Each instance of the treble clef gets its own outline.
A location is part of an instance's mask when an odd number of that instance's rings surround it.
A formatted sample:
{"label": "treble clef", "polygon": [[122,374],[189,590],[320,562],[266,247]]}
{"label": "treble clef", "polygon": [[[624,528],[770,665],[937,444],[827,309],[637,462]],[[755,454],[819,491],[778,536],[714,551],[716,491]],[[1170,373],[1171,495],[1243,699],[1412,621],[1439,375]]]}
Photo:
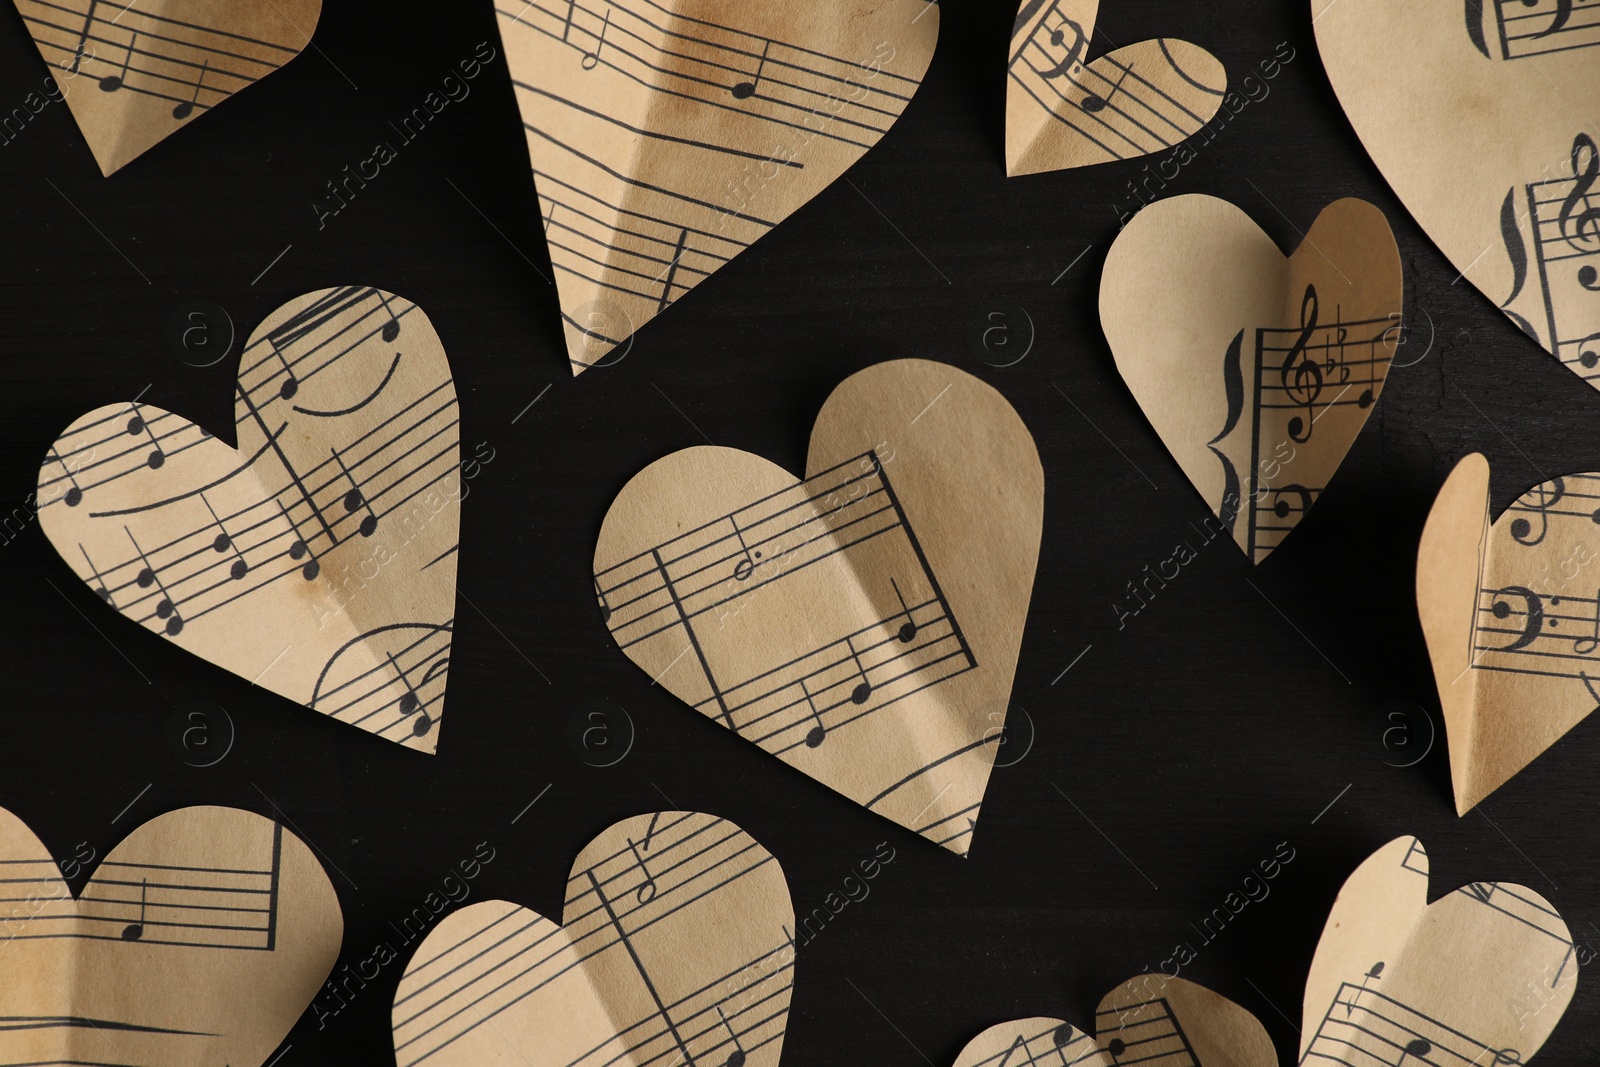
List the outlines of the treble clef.
{"label": "treble clef", "polygon": [[1573,185],[1563,202],[1558,217],[1558,228],[1563,239],[1578,252],[1593,252],[1593,248],[1585,247],[1585,243],[1600,240],[1600,209],[1589,204],[1589,195],[1600,175],[1600,151],[1593,140],[1585,133],[1579,133],[1574,140],[1571,151],[1571,159],[1573,170]]}
{"label": "treble clef", "polygon": [[[1323,376],[1321,366],[1307,354],[1307,348],[1318,326],[1318,300],[1314,285],[1307,284],[1302,304],[1300,333],[1290,348],[1280,369],[1280,377],[1284,391],[1296,405],[1303,405],[1309,415],[1322,392]],[[1303,443],[1310,439],[1313,420],[1296,415],[1287,423],[1287,432],[1292,440]]]}

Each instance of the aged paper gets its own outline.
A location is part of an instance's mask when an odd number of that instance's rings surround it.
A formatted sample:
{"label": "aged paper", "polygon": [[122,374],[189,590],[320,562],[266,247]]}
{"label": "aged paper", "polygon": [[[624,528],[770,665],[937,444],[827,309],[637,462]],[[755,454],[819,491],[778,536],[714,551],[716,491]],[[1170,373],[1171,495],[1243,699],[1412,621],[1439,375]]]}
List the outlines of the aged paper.
{"label": "aged paper", "polygon": [[237,450],[185,418],[135,400],[98,408],[74,422],[51,447],[40,469],[38,495],[41,527],[66,562],[106,603],[149,631],[278,694],[402,745],[432,753],[437,743],[451,644],[461,483],[456,396],[445,352],[425,314],[414,303],[375,289],[344,286],[299,297],[270,315],[245,346],[235,389]]}
{"label": "aged paper", "polygon": [[1333,907],[1314,957],[1306,987],[1301,1035],[1301,1063],[1309,1067],[1437,1067],[1443,1065],[1498,1067],[1529,1062],[1555,1028],[1576,989],[1578,965],[1568,928],[1553,907],[1533,890],[1507,883],[1473,882],[1428,904],[1429,860],[1419,840],[1409,836],[1389,843],[1364,862],[1345,883]]}
{"label": "aged paper", "polygon": [[1600,19],[1592,2],[1565,0],[1465,0],[1311,0],[1319,49],[1340,102],[1375,163],[1413,215],[1459,271],[1495,303],[1525,332],[1592,385],[1600,385],[1600,238],[1600,154],[1596,145],[1592,111],[1600,80]]}
{"label": "aged paper", "polygon": [[760,457],[723,447],[694,447],[656,461],[624,486],[604,520],[595,553],[595,585],[602,615],[621,649],[653,679],[700,712],[844,795],[960,854],[966,854],[1002,732],[1040,544],[1044,489],[1041,464],[1029,431],[999,392],[954,367],[918,359],[879,363],[843,381],[815,420],[804,480]]}
{"label": "aged paper", "polygon": [[1117,1067],[1126,1063],[1147,1067],[1277,1067],[1277,1056],[1269,1035],[1253,1015],[1228,1000],[1190,981],[1148,972],[1123,984],[1105,997],[1096,1010],[1096,1035],[1091,1036],[1058,1019],[1037,1018],[996,1025],[972,1040],[958,1057],[954,1067]]}
{"label": "aged paper", "polygon": [[1100,0],[1023,0],[1013,29],[1007,91],[1006,145],[1007,173],[1012,176],[1085,166],[1151,154],[1176,145],[1210,121],[1221,106],[1227,85],[1225,67],[1209,52],[1189,42],[1167,38],[1138,42],[1089,61],[1088,57]]}
{"label": "aged paper", "polygon": [[1417,566],[1417,604],[1444,713],[1457,809],[1462,815],[1511,778],[1596,708],[1600,663],[1600,473],[1561,476],[1523,493],[1491,526],[1489,519],[1489,464],[1481,454],[1461,459],[1439,492],[1424,529]]}
{"label": "aged paper", "polygon": [[509,902],[488,900],[449,915],[428,935],[408,964],[396,994],[391,1021],[398,1067],[482,1067],[491,1063],[529,1067],[612,1067],[619,1064],[703,1064],[724,1067],[777,1067],[786,1027],[795,963],[794,918],[784,874],[775,858],[734,824],[699,812],[659,812],[619,822],[592,841],[576,859],[567,885],[562,926]]}
{"label": "aged paper", "polygon": [[[218,1064],[254,1067],[271,1055],[318,991],[339,954],[344,925],[337,895],[310,848],[282,825],[249,812],[223,807],[190,807],[148,821],[103,858],[76,900],[48,850],[18,818],[0,808],[0,853],[7,883],[0,912],[0,1061],[9,1064],[93,1064],[108,1067],[211,1067]],[[91,860],[81,852],[66,864],[73,876]]]}
{"label": "aged paper", "polygon": [[722,0],[497,0],[498,23],[522,114],[574,375],[599,362],[634,332],[831,184],[885,134],[909,103],[931,60],[940,22],[937,5],[926,0],[799,0],[754,6]]}
{"label": "aged paper", "polygon": [[185,124],[290,61],[308,45],[321,13],[321,0],[13,0],[103,173],[108,176]]}
{"label": "aged paper", "polygon": [[1257,564],[1278,546],[1322,494],[1380,397],[1400,334],[1404,279],[1397,247],[1382,211],[1363,201],[1345,198],[1324,207],[1297,250],[1286,259],[1254,221],[1229,202],[1196,193],[1158,201],[1140,211],[1119,235],[1107,256],[1099,297],[1101,323],[1122,377],[1180,466],[1251,561]]}

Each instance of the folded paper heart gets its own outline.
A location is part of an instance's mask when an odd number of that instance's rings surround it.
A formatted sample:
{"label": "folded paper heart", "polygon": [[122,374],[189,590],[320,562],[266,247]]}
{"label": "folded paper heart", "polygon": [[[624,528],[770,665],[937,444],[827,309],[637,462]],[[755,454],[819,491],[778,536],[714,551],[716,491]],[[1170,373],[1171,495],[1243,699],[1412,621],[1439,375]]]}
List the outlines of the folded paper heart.
{"label": "folded paper heart", "polygon": [[537,0],[508,2],[497,5],[499,26],[524,123],[574,375],[598,363],[646,323],[822,191],[881,139],[906,108],[931,60],[940,22],[937,5],[927,0],[797,0],[753,6],[722,0]]}
{"label": "folded paper heart", "polygon": [[793,983],[793,913],[782,869],[769,853],[735,825],[707,814],[659,812],[615,824],[590,843],[576,859],[566,890],[563,926],[504,900],[479,903],[447,916],[420,945],[401,979],[393,1007],[393,1037],[398,1067],[479,1067],[486,1064],[516,1064],[520,1067],[670,1063],[773,1067],[779,1062]]}
{"label": "folded paper heart", "polygon": [[1462,458],[1439,492],[1422,535],[1417,568],[1416,599],[1444,715],[1457,810],[1462,815],[1520,771],[1595,709],[1600,671],[1600,582],[1591,566],[1600,558],[1593,541],[1600,530],[1600,473],[1571,474],[1534,487],[1510,505],[1495,523],[1489,523],[1489,464],[1481,454]]}
{"label": "folded paper heart", "polygon": [[1324,491],[1380,397],[1399,337],[1404,282],[1396,243],[1381,211],[1361,200],[1343,199],[1324,207],[1299,248],[1286,260],[1269,237],[1237,207],[1216,198],[1193,193],[1159,201],[1137,213],[1108,252],[1099,298],[1102,327],[1127,386],[1189,479],[1252,562],[1258,563],[1282,542]]}
{"label": "folded paper heart", "polygon": [[1401,200],[1456,268],[1531,337],[1592,385],[1600,386],[1600,200],[1600,163],[1591,120],[1600,74],[1600,30],[1591,5],[1563,0],[1465,0],[1412,0],[1311,0],[1318,46],[1337,97],[1367,150]]}
{"label": "folded paper heart", "polygon": [[[190,807],[163,815],[141,826],[106,856],[75,900],[47,848],[12,814],[0,808],[0,859],[7,873],[0,928],[0,1061],[10,1064],[67,1064],[255,1067],[272,1054],[316,993],[339,954],[344,923],[335,891],[309,847],[281,825],[246,811],[219,807]],[[72,877],[94,856],[86,843],[67,865]]]}
{"label": "folded paper heart", "polygon": [[320,0],[25,0],[14,1],[42,56],[52,69],[35,110],[64,99],[103,173],[108,176],[184,125],[288,62],[307,46],[320,16]]}
{"label": "folded paper heart", "polygon": [[1223,65],[1206,50],[1185,41],[1167,38],[1138,42],[1091,61],[1088,57],[1100,0],[1023,0],[1013,29],[1007,93],[1006,143],[1007,173],[1013,176],[1085,166],[1146,155],[1172,147],[1198,131],[1218,113],[1228,83]]}
{"label": "folded paper heart", "polygon": [[1096,1036],[1091,1036],[1058,1019],[1036,1018],[993,1026],[972,1040],[957,1058],[955,1067],[1113,1067],[1120,1064],[1199,1065],[1206,1067],[1276,1067],[1277,1057],[1269,1035],[1253,1015],[1224,998],[1190,981],[1148,972],[1121,985],[1102,1000],[1096,1011]]}
{"label": "folded paper heart", "polygon": [[77,420],[54,444],[40,469],[38,495],[41,527],[68,564],[107,604],[182,648],[298,703],[411,748],[435,751],[451,645],[461,482],[456,397],[444,350],[420,307],[371,288],[346,287],[307,294],[282,307],[257,329],[243,351],[236,389],[236,450],[182,417],[136,401],[98,408]]}
{"label": "folded paper heart", "polygon": [[699,711],[844,795],[960,854],[966,854],[1002,731],[1040,545],[1044,478],[1032,436],[1000,393],[960,370],[925,360],[901,360],[875,365],[848,378],[829,396],[813,428],[804,481],[758,456],[727,448],[699,447],[672,454],[648,467],[625,486],[605,516],[595,554],[595,584],[602,614],[620,648],[655,681]]}
{"label": "folded paper heart", "polygon": [[1315,953],[1306,985],[1300,1047],[1302,1064],[1387,1064],[1404,1067],[1450,1064],[1506,1065],[1527,1063],[1554,1030],[1575,991],[1578,966],[1570,933],[1557,911],[1536,892],[1510,883],[1473,882],[1428,904],[1428,858],[1419,840],[1410,836],[1391,842],[1364,862],[1346,882],[1334,904]]}

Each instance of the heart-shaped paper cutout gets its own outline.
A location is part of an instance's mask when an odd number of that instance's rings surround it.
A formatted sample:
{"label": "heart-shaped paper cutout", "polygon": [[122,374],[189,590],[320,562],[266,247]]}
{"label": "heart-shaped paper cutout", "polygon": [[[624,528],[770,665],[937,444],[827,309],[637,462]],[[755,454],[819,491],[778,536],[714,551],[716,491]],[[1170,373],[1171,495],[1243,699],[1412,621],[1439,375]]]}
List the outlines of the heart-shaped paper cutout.
{"label": "heart-shaped paper cutout", "polygon": [[1260,562],[1289,534],[1324,490],[1380,397],[1399,336],[1404,281],[1398,250],[1382,211],[1363,201],[1345,198],[1324,207],[1299,248],[1286,260],[1269,237],[1236,206],[1216,198],[1192,193],[1156,202],[1140,211],[1119,235],[1108,254],[1099,296],[1101,323],[1122,377],[1180,466],[1252,562]]}
{"label": "heart-shaped paper cutout", "polygon": [[1431,1065],[1505,1065],[1526,1063],[1552,1033],[1575,991],[1578,966],[1570,933],[1557,911],[1536,892],[1514,884],[1473,882],[1428,904],[1428,858],[1419,840],[1410,836],[1392,841],[1367,859],[1346,882],[1334,904],[1312,963],[1305,991],[1300,1063],[1424,1067]]}
{"label": "heart-shaped paper cutout", "polygon": [[243,351],[236,391],[237,451],[180,416],[137,402],[108,405],[79,418],[54,444],[41,468],[38,493],[40,525],[65,560],[109,605],[175,644],[285,697],[403,745],[432,753],[436,748],[451,642],[461,490],[457,404],[448,362],[429,320],[416,304],[375,289],[348,287],[307,294],[279,308],[257,329]]}
{"label": "heart-shaped paper cutout", "polygon": [[1458,270],[1540,344],[1594,386],[1600,382],[1600,189],[1600,152],[1595,145],[1592,112],[1600,74],[1600,30],[1591,5],[1563,0],[1366,0],[1311,0],[1318,45],[1336,95],[1370,155],[1405,205]]}
{"label": "heart-shaped paper cutout", "polygon": [[1592,566],[1600,557],[1591,546],[1600,520],[1600,473],[1582,473],[1556,478],[1523,494],[1493,524],[1489,523],[1489,464],[1481,454],[1462,458],[1441,489],[1425,526],[1418,557],[1417,603],[1445,719],[1456,805],[1462,815],[1511,778],[1595,709],[1600,671],[1600,580]]}
{"label": "heart-shaped paper cutout", "polygon": [[445,917],[420,945],[401,979],[391,1016],[398,1067],[482,1067],[493,1063],[526,1067],[568,1067],[575,1064],[695,1064],[773,1067],[779,1062],[793,984],[794,917],[784,876],[776,859],[736,825],[713,816],[687,812],[660,812],[619,822],[594,839],[575,860],[566,893],[562,926],[506,901],[484,901]]}
{"label": "heart-shaped paper cutout", "polygon": [[[337,895],[310,848],[281,825],[253,813],[223,807],[191,807],[153,818],[110,851],[75,901],[49,851],[19,819],[0,808],[0,856],[7,883],[0,918],[0,1060],[8,1064],[162,1065],[166,1067],[255,1067],[275,1050],[312,999],[338,957],[344,926]],[[74,875],[94,857],[87,842],[67,865]]]}
{"label": "heart-shaped paper cutout", "polygon": [[1096,1036],[1091,1037],[1059,1019],[1036,1018],[992,1026],[970,1042],[958,1057],[954,1067],[1115,1067],[1120,1064],[1138,1064],[1153,1067],[1276,1067],[1277,1057],[1269,1035],[1253,1015],[1227,999],[1187,980],[1148,972],[1125,983],[1103,998],[1096,1012]]}
{"label": "heart-shaped paper cutout", "polygon": [[103,173],[108,176],[184,125],[294,58],[309,42],[320,16],[320,0],[13,0],[41,54],[54,71],[45,88],[50,100],[65,100]]}
{"label": "heart-shaped paper cutout", "polygon": [[1032,586],[1042,527],[1043,475],[1036,448],[1023,422],[998,392],[963,371],[929,361],[900,359],[853,374],[831,394],[814,424],[804,482],[759,456],[723,447],[696,447],[659,459],[624,486],[605,517],[594,559],[602,615],[621,648],[658,683],[706,715],[842,794],[960,854],[966,854],[1001,733]]}
{"label": "heart-shaped paper cutout", "polygon": [[580,373],[836,180],[885,134],[908,104],[931,60],[940,25],[937,5],[926,0],[799,0],[755,6],[722,0],[509,0],[497,6],[499,26],[526,131],[573,373]]}
{"label": "heart-shaped paper cutout", "polygon": [[1217,114],[1227,87],[1226,69],[1211,53],[1189,42],[1167,38],[1141,41],[1087,61],[1100,0],[1023,0],[1013,30],[1007,94],[1006,144],[1007,172],[1012,176],[1064,169],[1144,156],[1169,148],[1195,133]]}

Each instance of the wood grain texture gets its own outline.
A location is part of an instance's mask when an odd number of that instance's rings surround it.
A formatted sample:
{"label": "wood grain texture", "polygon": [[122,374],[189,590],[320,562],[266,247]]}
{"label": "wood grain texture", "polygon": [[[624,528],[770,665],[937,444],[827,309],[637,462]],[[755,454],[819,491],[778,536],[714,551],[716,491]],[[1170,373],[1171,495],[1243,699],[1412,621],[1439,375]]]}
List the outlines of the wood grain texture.
{"label": "wood grain texture", "polygon": [[[133,825],[183,804],[228,804],[286,817],[324,855],[346,915],[349,994],[302,1018],[281,1067],[391,1063],[388,1011],[415,929],[452,884],[558,915],[566,873],[582,845],[617,819],[672,806],[733,818],[784,864],[798,918],[810,917],[783,1065],[945,1066],[987,1025],[1030,1015],[1089,1020],[1103,990],[1190,947],[1181,971],[1256,1014],[1291,1061],[1302,981],[1337,888],[1364,857],[1403,832],[1428,841],[1436,886],[1493,878],[1529,885],[1559,908],[1580,940],[1600,950],[1600,854],[1594,847],[1600,722],[1584,722],[1465,820],[1454,816],[1437,701],[1412,597],[1416,541],[1437,486],[1467,451],[1490,456],[1495,510],[1547,475],[1594,468],[1600,399],[1466,285],[1390,194],[1342,115],[1318,60],[1305,3],[1154,0],[1106,9],[1098,27],[1111,42],[1178,36],[1212,50],[1249,103],[1194,139],[1194,159],[1164,179],[1157,158],[1009,180],[1003,177],[1004,66],[1014,5],[950,0],[929,77],[899,124],[842,180],[640,332],[627,357],[572,380],[512,86],[498,57],[467,81],[462,67],[495,32],[492,5],[399,4],[381,26],[357,5],[332,5],[304,57],[104,180],[64,107],[51,102],[0,142],[0,634],[8,649],[0,796],[60,858],[86,841],[102,855]],[[944,359],[994,385],[1035,434],[1050,488],[1041,558],[1012,701],[1018,761],[994,772],[971,859],[954,858],[780,765],[659,690],[612,646],[592,596],[591,553],[605,508],[631,476],[661,454],[711,440],[801,470],[808,427],[829,391],[863,365],[903,356]],[[461,408],[463,456],[485,456],[466,485],[447,745],[431,760],[310,715],[119,620],[73,577],[28,517],[27,497],[48,442],[81,411],[133,396],[209,425],[226,425],[238,348],[252,326],[291,295],[353,280],[423,305],[451,356]],[[1203,192],[1233,200],[1287,249],[1331,199],[1359,195],[1384,209],[1400,243],[1413,331],[1377,407],[1329,490],[1283,550],[1259,567],[1194,530],[1208,513],[1118,377],[1094,310],[1105,250],[1145,184],[1155,194]],[[1600,1054],[1600,985],[1587,976],[1536,1064],[1577,1067]],[[41,85],[47,71],[17,18],[0,22],[0,121]],[[1440,734],[1420,763],[1383,747],[1386,702],[1423,706]],[[235,741],[220,763],[182,747],[191,700],[226,708]],[[1263,897],[1231,915],[1224,902],[1285,840],[1294,851]],[[1160,575],[1184,538],[1196,559]]]}

